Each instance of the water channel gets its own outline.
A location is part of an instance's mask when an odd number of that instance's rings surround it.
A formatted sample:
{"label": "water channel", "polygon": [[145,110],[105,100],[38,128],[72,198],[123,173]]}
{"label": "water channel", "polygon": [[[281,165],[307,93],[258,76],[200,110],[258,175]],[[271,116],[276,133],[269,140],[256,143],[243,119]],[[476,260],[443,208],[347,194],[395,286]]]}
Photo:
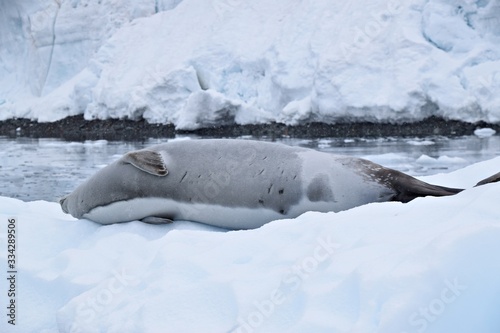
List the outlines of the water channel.
{"label": "water channel", "polygon": [[[126,152],[165,142],[173,139],[151,139],[140,142],[100,141],[69,142],[55,139],[5,138],[0,137],[0,195],[28,201],[39,200],[56,201],[60,197],[70,192],[79,184],[99,169],[117,159]],[[302,139],[286,138],[275,140],[288,145],[307,147],[331,153],[362,157],[392,168],[417,176],[449,172],[477,162],[500,156],[500,135],[483,138],[472,136],[450,138],[444,137],[366,139],[362,138],[350,139]],[[272,140],[265,137],[257,138],[243,137],[244,139]],[[181,136],[173,140],[199,138]]]}

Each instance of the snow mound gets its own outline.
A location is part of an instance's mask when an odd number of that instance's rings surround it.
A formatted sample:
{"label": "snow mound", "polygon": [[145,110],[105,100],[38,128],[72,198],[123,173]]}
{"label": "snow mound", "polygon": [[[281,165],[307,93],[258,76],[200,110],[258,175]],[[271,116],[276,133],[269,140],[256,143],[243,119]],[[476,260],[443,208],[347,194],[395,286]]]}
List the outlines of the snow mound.
{"label": "snow mound", "polygon": [[111,0],[93,2],[76,0],[41,4],[33,2],[1,2],[0,41],[8,47],[0,48],[0,119],[26,117],[43,121],[53,121],[69,115],[84,114],[86,119],[127,118],[142,118],[155,123],[173,123],[180,129],[194,129],[215,124],[245,124],[275,121],[292,124],[310,121],[376,121],[393,122],[421,120],[432,115],[472,122],[483,120],[491,123],[500,122],[500,71],[500,30],[496,14],[500,7],[496,1],[474,0],[348,1],[321,0],[312,2],[222,0],[119,1]]}
{"label": "snow mound", "polygon": [[[190,222],[176,222],[170,225],[156,226],[136,222],[103,226],[84,220],[76,220],[61,212],[58,204],[47,202],[25,202],[0,196],[0,242],[5,245],[8,218],[17,219],[18,254],[17,301],[19,309],[16,328],[7,324],[5,318],[0,323],[1,332],[354,332],[499,332],[500,324],[497,310],[500,306],[500,263],[494,255],[500,251],[500,213],[497,203],[500,192],[499,184],[490,184],[465,191],[455,196],[440,198],[421,198],[405,204],[391,202],[367,205],[339,213],[307,213],[295,219],[275,221],[255,230],[230,232]],[[447,186],[466,186],[499,171],[500,157],[444,175],[433,176],[432,181]],[[0,252],[1,263],[6,263],[6,250]]]}

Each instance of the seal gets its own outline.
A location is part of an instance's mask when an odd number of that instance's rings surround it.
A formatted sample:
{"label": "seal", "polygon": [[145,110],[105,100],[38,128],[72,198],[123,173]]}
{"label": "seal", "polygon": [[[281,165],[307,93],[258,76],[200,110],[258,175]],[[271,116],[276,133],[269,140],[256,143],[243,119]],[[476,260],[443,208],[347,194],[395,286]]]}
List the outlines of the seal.
{"label": "seal", "polygon": [[[149,223],[167,223],[177,220],[189,220],[229,229],[248,229],[257,228],[273,220],[296,217],[307,211],[336,212],[373,202],[397,201],[404,202],[423,196],[445,196],[455,194],[463,190],[429,184],[398,171],[390,169],[364,159],[321,152],[310,149],[260,141],[227,139],[175,141],[128,153],[113,163],[103,168],[79,186],[70,194],[60,200],[62,210],[77,218],[84,218],[103,224],[107,224],[139,220]],[[479,184],[500,181],[499,173],[484,180]]]}

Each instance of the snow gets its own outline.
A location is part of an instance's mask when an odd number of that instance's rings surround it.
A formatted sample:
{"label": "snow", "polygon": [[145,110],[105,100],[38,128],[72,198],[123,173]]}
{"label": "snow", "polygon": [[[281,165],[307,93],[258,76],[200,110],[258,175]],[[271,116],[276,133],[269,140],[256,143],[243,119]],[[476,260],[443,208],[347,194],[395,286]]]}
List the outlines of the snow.
{"label": "snow", "polygon": [[[498,183],[467,190],[455,196],[440,198],[419,198],[407,204],[391,202],[367,205],[339,213],[307,213],[295,219],[274,221],[257,230],[226,231],[190,222],[176,222],[170,225],[155,226],[136,222],[103,226],[84,220],[76,220],[62,212],[57,203],[41,201],[27,202],[0,196],[0,254],[2,269],[5,273],[7,219],[16,218],[18,271],[17,278],[17,322],[15,327],[7,324],[5,316],[0,323],[1,332],[327,332],[499,332],[500,326],[497,310],[500,306],[500,264],[494,254],[500,251],[500,214],[497,203],[500,192]],[[497,172],[500,161],[498,157],[448,173],[421,178],[441,185],[471,187],[479,180]]]}
{"label": "snow", "polygon": [[472,122],[500,123],[500,34],[497,0],[449,0],[374,1],[362,0],[343,2],[328,0],[309,1],[173,0],[153,1],[81,0],[45,2],[30,1],[1,2],[0,10],[0,118],[25,117],[42,121],[54,121],[70,115],[84,114],[86,119],[125,118],[143,118],[152,123],[174,123],[178,129],[194,129],[222,123],[231,124],[267,123],[272,121],[295,124],[311,121],[382,121],[387,122],[416,121],[432,115]]}

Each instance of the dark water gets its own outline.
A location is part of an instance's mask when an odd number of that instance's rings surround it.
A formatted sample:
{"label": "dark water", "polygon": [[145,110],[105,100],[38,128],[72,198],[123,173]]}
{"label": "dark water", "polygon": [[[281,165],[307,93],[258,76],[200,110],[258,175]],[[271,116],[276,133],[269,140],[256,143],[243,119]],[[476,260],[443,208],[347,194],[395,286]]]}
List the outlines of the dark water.
{"label": "dark water", "polygon": [[[39,200],[55,201],[60,197],[70,192],[79,184],[102,167],[117,159],[125,152],[168,141],[168,140],[151,139],[144,142],[112,142],[102,141],[68,142],[52,139],[38,139],[20,138],[14,139],[0,138],[0,196],[18,198],[26,201]],[[500,135],[484,138],[472,136],[454,138],[434,137],[419,139],[388,138],[384,139],[351,139],[347,140],[337,139],[282,139],[277,141],[290,145],[307,147],[331,153],[364,157],[389,167],[414,175],[425,175],[452,171],[470,164],[500,156]]]}

